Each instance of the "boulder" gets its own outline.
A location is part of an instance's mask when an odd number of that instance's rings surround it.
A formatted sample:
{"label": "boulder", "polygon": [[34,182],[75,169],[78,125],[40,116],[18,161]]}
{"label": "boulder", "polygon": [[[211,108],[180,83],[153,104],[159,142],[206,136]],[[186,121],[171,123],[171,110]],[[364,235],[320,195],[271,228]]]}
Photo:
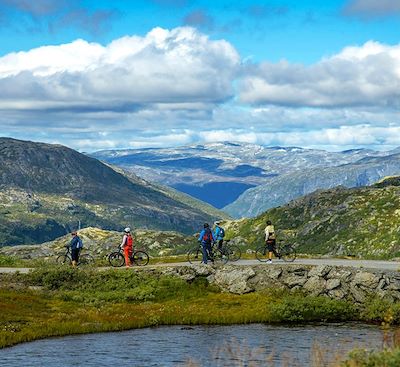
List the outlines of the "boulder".
{"label": "boulder", "polygon": [[251,267],[224,267],[226,268],[217,269],[215,273],[213,278],[213,282],[217,285],[223,290],[231,293],[238,294],[242,294],[254,291],[254,288],[250,286],[247,282],[249,278],[254,277],[256,273]]}

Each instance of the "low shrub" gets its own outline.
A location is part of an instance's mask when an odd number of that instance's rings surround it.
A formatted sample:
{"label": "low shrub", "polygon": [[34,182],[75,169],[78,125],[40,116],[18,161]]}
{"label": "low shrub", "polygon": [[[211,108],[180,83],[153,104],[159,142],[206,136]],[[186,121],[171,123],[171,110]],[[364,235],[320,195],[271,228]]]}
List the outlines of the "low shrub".
{"label": "low shrub", "polygon": [[269,305],[269,313],[272,322],[291,322],[296,323],[300,322],[321,321],[339,321],[352,320],[356,318],[356,308],[349,302],[330,299],[326,297],[306,297],[301,294],[288,294],[278,298],[277,301]]}
{"label": "low shrub", "polygon": [[12,267],[17,265],[18,261],[16,258],[7,255],[1,254],[0,255],[0,266],[3,267]]}
{"label": "low shrub", "polygon": [[392,350],[386,350],[378,352],[369,351],[365,350],[357,350],[353,351],[349,354],[349,358],[344,362],[342,364],[343,367],[396,367],[400,366],[400,348]]}

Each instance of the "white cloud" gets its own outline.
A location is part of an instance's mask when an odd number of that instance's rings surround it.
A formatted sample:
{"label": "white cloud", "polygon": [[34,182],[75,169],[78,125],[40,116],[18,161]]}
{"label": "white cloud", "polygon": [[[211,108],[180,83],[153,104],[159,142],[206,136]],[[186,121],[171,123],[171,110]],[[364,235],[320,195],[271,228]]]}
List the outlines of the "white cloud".
{"label": "white cloud", "polygon": [[389,46],[370,41],[360,47],[347,47],[340,53],[310,66],[291,64],[285,61],[274,64],[265,62],[258,65],[250,66],[241,81],[240,98],[242,102],[259,105],[266,104],[292,106],[326,107],[330,108],[343,107],[366,106],[392,107],[398,109],[400,105],[400,45]]}
{"label": "white cloud", "polygon": [[67,109],[83,111],[88,110],[132,111],[141,108],[143,104],[156,103],[214,103],[223,101],[233,95],[232,80],[240,61],[239,56],[234,48],[226,41],[215,41],[191,28],[177,28],[170,31],[159,28],[155,28],[144,37],[133,36],[120,38],[105,46],[78,40],[66,45],[42,47],[25,52],[13,53],[0,58],[0,87],[3,92],[0,108],[17,110],[26,109]]}
{"label": "white cloud", "polygon": [[4,135],[50,142],[56,141],[86,151],[110,148],[174,146],[201,142],[232,141],[272,145],[291,145],[328,147],[387,146],[400,145],[398,141],[400,121],[400,45],[390,46],[371,41],[361,46],[352,46],[311,66],[298,65],[287,62],[253,64],[243,63],[233,46],[224,40],[214,41],[192,28],[178,28],[171,30],[156,28],[143,37],[133,36],[119,38],[105,46],[80,40],[65,45],[40,47],[26,52],[12,53],[0,58],[0,130]]}

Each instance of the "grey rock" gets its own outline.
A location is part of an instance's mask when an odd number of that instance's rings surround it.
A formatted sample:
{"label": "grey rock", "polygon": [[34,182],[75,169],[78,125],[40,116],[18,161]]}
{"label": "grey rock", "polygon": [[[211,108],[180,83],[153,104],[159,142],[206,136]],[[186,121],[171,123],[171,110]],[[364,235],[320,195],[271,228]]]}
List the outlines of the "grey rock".
{"label": "grey rock", "polygon": [[295,274],[289,274],[289,275],[283,278],[282,281],[285,284],[290,288],[293,288],[297,286],[302,286],[306,283],[307,279],[307,277],[303,276],[298,276]]}
{"label": "grey rock", "polygon": [[332,269],[333,268],[332,266],[324,265],[320,265],[310,270],[310,271],[308,274],[309,277],[316,277],[314,276],[321,277],[327,277],[329,273]]}
{"label": "grey rock", "polygon": [[227,267],[225,268],[217,269],[214,275],[213,281],[222,289],[235,294],[242,294],[250,292],[254,290],[247,282],[249,278],[254,277],[256,273],[252,268],[247,267],[239,268]]}
{"label": "grey rock", "polygon": [[320,277],[315,276],[310,278],[304,283],[303,288],[312,295],[319,295],[325,293],[326,289],[326,280]]}
{"label": "grey rock", "polygon": [[351,295],[356,302],[359,303],[364,303],[364,302],[366,299],[366,295],[363,291],[356,287],[351,287],[350,290]]}
{"label": "grey rock", "polygon": [[378,286],[379,282],[379,277],[372,273],[364,271],[358,271],[355,275],[354,280],[353,278],[352,284],[358,286],[365,288],[374,289]]}
{"label": "grey rock", "polygon": [[329,279],[328,279],[326,283],[326,289],[329,291],[333,290],[341,286],[341,280],[336,278],[332,279],[333,278]]}

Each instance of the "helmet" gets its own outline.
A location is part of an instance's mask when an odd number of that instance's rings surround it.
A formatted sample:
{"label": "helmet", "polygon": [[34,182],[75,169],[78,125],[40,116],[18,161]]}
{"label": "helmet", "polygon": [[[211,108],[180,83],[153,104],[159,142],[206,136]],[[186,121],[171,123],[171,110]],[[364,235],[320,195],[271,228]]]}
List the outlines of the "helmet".
{"label": "helmet", "polygon": [[124,230],[124,232],[128,233],[132,230],[128,227],[126,227]]}
{"label": "helmet", "polygon": [[267,220],[266,223],[267,225],[271,225],[273,223],[269,220]]}
{"label": "helmet", "polygon": [[204,228],[208,228],[209,226],[209,224],[208,223],[204,223]]}
{"label": "helmet", "polygon": [[218,220],[214,222],[215,225],[219,225],[222,223],[220,222],[222,221]]}
{"label": "helmet", "polygon": [[77,231],[72,231],[71,234],[72,235],[74,236],[77,235]]}

